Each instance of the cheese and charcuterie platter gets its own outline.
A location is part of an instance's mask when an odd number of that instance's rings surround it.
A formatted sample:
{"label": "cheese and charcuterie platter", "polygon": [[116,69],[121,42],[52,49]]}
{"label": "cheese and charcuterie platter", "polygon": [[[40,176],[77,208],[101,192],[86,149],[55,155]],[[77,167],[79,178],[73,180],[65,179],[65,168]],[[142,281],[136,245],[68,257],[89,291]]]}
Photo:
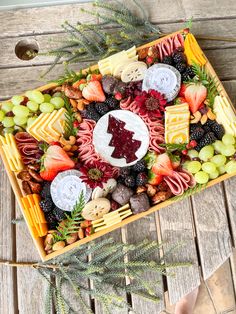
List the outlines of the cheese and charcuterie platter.
{"label": "cheese and charcuterie platter", "polygon": [[98,64],[75,75],[73,80],[69,80],[60,85],[52,83],[13,97],[0,105],[0,153],[17,199],[31,234],[43,260],[48,260],[81,244],[87,242],[185,197],[234,175],[236,171],[235,155],[236,117],[234,109],[223,87],[192,33],[185,29],[159,39],[141,47],[132,47],[98,61]]}

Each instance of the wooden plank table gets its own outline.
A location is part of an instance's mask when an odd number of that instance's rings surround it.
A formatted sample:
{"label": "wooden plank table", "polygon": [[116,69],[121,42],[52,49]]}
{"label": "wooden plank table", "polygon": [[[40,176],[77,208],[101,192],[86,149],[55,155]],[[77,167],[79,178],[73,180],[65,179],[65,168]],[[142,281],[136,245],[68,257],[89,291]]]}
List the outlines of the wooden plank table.
{"label": "wooden plank table", "polygon": [[[235,284],[235,257],[231,256],[232,246],[236,246],[236,205],[235,190],[236,178],[232,178],[209,189],[200,194],[159,211],[127,226],[121,230],[115,231],[110,235],[132,244],[145,238],[164,242],[164,252],[172,245],[178,242],[183,244],[180,249],[169,255],[168,261],[192,261],[192,267],[175,269],[176,276],[167,278],[167,286],[170,303],[174,304],[183,296],[199,285],[202,277],[206,280],[229,258],[229,262],[223,266],[227,268],[227,278],[233,288]],[[64,36],[60,26],[65,19],[74,24],[78,19],[82,22],[94,22],[93,18],[80,13],[82,7],[88,9],[92,4],[88,3],[82,3],[48,7],[31,8],[0,12],[0,100],[6,99],[25,90],[43,85],[39,78],[40,72],[45,70],[51,59],[39,56],[29,61],[22,61],[15,56],[15,46],[22,39],[36,39],[39,45],[40,52],[46,51],[49,46],[49,38],[58,40]],[[203,36],[223,36],[236,38],[236,0],[226,0],[223,5],[220,1],[208,0],[152,1],[142,0],[142,4],[150,13],[151,22],[158,24],[163,32],[168,33],[182,28],[186,19],[193,17],[193,33]],[[0,314],[11,314],[15,313],[26,314],[39,314],[43,313],[42,307],[45,288],[44,283],[34,270],[28,269],[18,270],[1,267],[0,272],[1,289],[0,294]],[[19,261],[38,260],[38,256],[28,232],[24,224],[12,225],[11,220],[20,215],[11,188],[1,163],[0,174],[0,259],[10,259]],[[236,42],[224,42],[200,40],[200,43],[213,66],[220,77],[233,102],[236,103]],[[162,283],[158,292],[161,300],[158,305],[145,301],[132,295],[128,298],[137,312],[144,314],[150,313],[158,314],[165,308],[164,289]],[[46,79],[57,78],[63,71],[63,66],[58,64]],[[103,313],[100,303],[95,301],[90,302],[95,313]],[[77,70],[84,68],[86,64],[77,64],[72,67]],[[162,282],[161,276],[157,278]]]}

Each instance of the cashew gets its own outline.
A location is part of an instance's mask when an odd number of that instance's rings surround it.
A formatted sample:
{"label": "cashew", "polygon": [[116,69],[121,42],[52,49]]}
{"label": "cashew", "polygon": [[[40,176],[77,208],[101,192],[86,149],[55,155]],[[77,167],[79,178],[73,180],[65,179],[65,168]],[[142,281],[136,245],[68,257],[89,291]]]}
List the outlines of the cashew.
{"label": "cashew", "polygon": [[77,145],[73,145],[71,148],[72,153],[73,152],[78,150],[78,146]]}
{"label": "cashew", "polygon": [[69,152],[71,150],[72,146],[70,144],[66,144],[68,145],[63,146],[63,150],[67,152]]}
{"label": "cashew", "polygon": [[196,111],[193,115],[192,117],[191,115],[191,121],[190,122],[191,124],[196,123],[198,123],[200,120],[202,116],[200,112],[201,111]]}
{"label": "cashew", "polygon": [[81,99],[77,101],[77,106],[76,106],[78,110],[82,110],[80,111],[84,110],[85,106],[83,99]]}
{"label": "cashew", "polygon": [[75,144],[76,142],[76,138],[75,136],[71,136],[70,135],[69,140],[64,139],[66,138],[61,137],[59,141],[60,141],[61,144],[65,146],[66,145],[71,145],[71,146]]}
{"label": "cashew", "polygon": [[77,108],[77,104],[76,100],[72,99],[70,99],[70,103],[73,108],[76,109]]}
{"label": "cashew", "polygon": [[216,119],[216,115],[214,114],[210,108],[209,109],[207,113],[207,117],[211,120],[215,120]]}

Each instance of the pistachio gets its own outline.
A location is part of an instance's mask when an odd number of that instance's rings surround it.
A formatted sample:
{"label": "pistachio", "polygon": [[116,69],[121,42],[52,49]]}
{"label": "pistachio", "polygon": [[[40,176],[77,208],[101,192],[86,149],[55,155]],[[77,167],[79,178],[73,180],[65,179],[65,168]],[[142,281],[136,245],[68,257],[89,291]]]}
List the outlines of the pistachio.
{"label": "pistachio", "polygon": [[57,251],[63,249],[65,246],[65,242],[63,241],[59,241],[55,243],[52,247],[53,251]]}

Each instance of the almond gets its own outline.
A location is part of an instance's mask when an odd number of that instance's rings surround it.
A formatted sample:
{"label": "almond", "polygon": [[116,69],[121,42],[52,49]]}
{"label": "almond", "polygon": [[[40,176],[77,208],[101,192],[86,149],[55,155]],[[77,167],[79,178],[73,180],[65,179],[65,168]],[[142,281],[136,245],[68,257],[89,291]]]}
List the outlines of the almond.
{"label": "almond", "polygon": [[84,231],[81,227],[78,232],[78,235],[79,239],[83,239],[85,235],[84,236]]}
{"label": "almond", "polygon": [[63,249],[65,246],[65,242],[63,241],[59,241],[55,243],[52,247],[53,251],[57,251]]}
{"label": "almond", "polygon": [[67,238],[66,242],[67,244],[71,244],[77,241],[78,238],[78,234],[76,233],[74,233],[70,235],[71,236]]}
{"label": "almond", "polygon": [[203,125],[207,122],[208,118],[207,114],[205,114],[201,117],[201,121],[200,119],[202,125]]}
{"label": "almond", "polygon": [[211,120],[215,120],[216,119],[216,115],[214,114],[210,108],[209,109],[207,113],[207,117]]}

